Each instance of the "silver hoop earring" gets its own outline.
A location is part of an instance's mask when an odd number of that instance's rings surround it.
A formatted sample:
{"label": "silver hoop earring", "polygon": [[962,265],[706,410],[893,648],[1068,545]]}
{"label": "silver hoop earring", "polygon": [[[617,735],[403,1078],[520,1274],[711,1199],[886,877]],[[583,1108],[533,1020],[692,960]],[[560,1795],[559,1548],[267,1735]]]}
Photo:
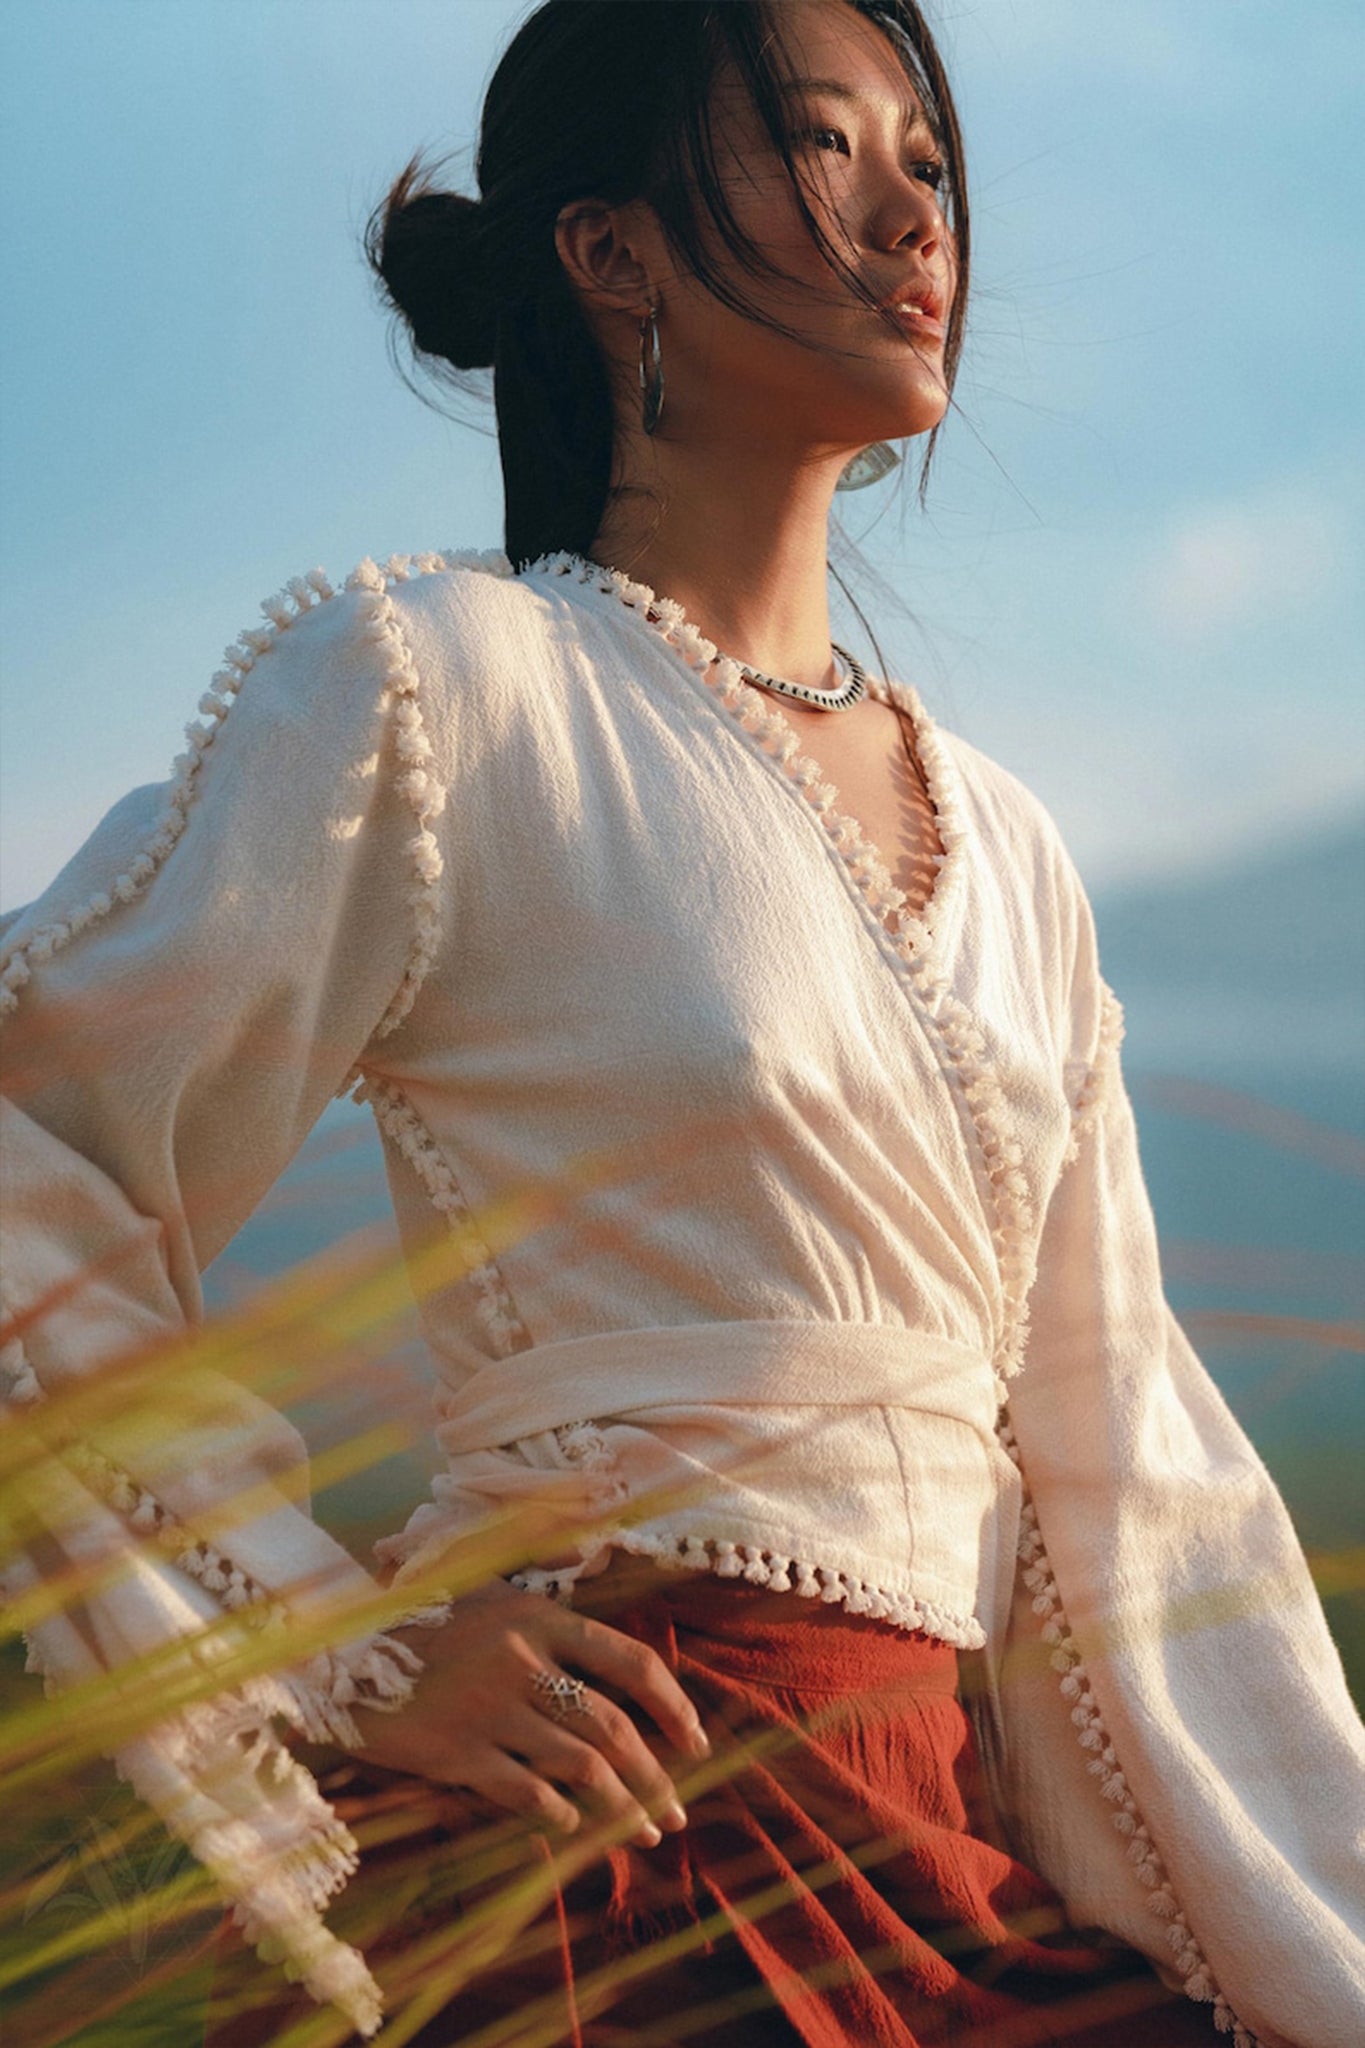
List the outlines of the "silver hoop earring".
{"label": "silver hoop earring", "polygon": [[655,434],[664,407],[665,389],[656,307],[652,303],[640,319],[639,380],[642,399],[642,422],[645,435]]}
{"label": "silver hoop earring", "polygon": [[899,453],[886,442],[879,442],[870,445],[852,458],[842,472],[835,486],[836,491],[844,492],[862,489],[881,480],[898,466],[901,460]]}

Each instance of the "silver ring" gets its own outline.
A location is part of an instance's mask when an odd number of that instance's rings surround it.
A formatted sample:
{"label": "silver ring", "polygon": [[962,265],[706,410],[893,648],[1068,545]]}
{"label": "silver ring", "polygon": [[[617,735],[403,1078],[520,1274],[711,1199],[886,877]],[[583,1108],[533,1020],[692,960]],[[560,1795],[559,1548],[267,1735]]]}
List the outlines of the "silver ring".
{"label": "silver ring", "polygon": [[542,1669],[532,1674],[530,1682],[534,1689],[545,1696],[545,1712],[558,1722],[564,1722],[573,1715],[593,1716],[593,1707],[587,1696],[585,1681],[560,1673]]}

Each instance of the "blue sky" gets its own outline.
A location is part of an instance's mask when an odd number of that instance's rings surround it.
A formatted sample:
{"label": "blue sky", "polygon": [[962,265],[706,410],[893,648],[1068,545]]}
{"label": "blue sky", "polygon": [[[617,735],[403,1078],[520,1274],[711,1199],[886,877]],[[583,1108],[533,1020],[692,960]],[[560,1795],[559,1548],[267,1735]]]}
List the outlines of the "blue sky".
{"label": "blue sky", "polygon": [[[905,609],[871,593],[878,633],[939,718],[1015,768],[1051,805],[1091,885],[1192,870],[1312,834],[1365,803],[1362,568],[1361,233],[1365,180],[1351,130],[1365,82],[1365,10],[1354,0],[944,0],[936,14],[959,88],[973,170],[978,246],[974,332],[927,517],[885,487],[847,503],[869,562]],[[318,561],[336,576],[366,553],[499,543],[500,497],[492,440],[421,407],[394,375],[357,244],[367,210],[414,146],[468,144],[491,61],[524,8],[507,0],[47,0],[0,11],[0,164],[6,181],[4,487],[0,510],[1,897],[13,904],[35,891],[125,787],[163,776],[221,648],[285,579]]]}

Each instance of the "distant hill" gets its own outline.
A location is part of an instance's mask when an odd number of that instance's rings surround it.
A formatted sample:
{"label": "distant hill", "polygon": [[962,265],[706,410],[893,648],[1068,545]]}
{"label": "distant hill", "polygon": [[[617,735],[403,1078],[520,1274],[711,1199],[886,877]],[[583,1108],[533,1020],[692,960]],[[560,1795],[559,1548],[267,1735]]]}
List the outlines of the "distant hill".
{"label": "distant hill", "polygon": [[1255,857],[1180,881],[1095,892],[1094,904],[1104,972],[1124,1002],[1128,1020],[1127,1055],[1131,1068],[1163,1067],[1275,1083],[1294,1101],[1321,1103],[1324,1086],[1341,1089],[1336,1116],[1365,1132],[1365,811],[1364,807],[1311,838],[1269,848]]}

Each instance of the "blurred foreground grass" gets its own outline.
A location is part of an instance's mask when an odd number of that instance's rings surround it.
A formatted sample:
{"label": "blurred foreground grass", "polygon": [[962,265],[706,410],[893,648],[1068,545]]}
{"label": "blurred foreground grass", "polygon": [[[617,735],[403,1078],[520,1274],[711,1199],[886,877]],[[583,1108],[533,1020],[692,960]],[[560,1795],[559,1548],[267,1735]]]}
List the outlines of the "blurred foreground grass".
{"label": "blurred foreground grass", "polygon": [[[197,2048],[220,1904],[210,1881],[94,1752],[91,1718],[43,1698],[11,1630],[0,1651],[0,1780],[5,1790],[0,1846],[0,2011],[6,2048]],[[296,1263],[264,1287],[244,1288],[201,1340],[215,1363],[297,1416],[319,1453],[318,1516],[363,1559],[373,1538],[400,1523],[433,1466],[419,1376],[410,1369],[415,1338],[410,1287],[389,1239],[364,1231],[326,1249],[296,1244]],[[1358,1325],[1266,1309],[1225,1265],[1198,1307],[1182,1311],[1192,1339],[1259,1446],[1295,1517],[1357,1700],[1365,1698],[1365,1553],[1356,1475],[1365,1395]],[[443,1874],[451,1913],[415,1964],[408,2009],[414,2015],[441,2001],[482,1956],[506,1950],[543,1896],[506,1857],[505,1829],[475,1833]],[[414,1827],[412,1868],[395,1863],[384,1906],[400,1918],[428,1883],[419,1827]],[[504,1527],[464,1560],[469,1585],[506,1569],[521,1535]],[[321,2008],[290,2035],[288,2048],[323,2048],[353,2038],[345,2021]],[[162,1394],[173,1357],[131,1382],[151,1430],[166,1428]],[[452,1241],[415,1278],[419,1290],[459,1280],[460,1245]],[[538,1219],[516,1207],[483,1222],[485,1236],[503,1242]],[[0,1519],[33,1475],[23,1462],[0,1480]],[[556,2038],[526,2014],[516,2048]],[[1172,1262],[1178,1279],[1209,1274],[1177,1247]],[[165,1713],[163,1694],[147,1687],[146,1723]],[[383,2039],[397,2044],[406,2033],[397,2012]],[[1264,1277],[1258,1253],[1243,1251],[1248,1274]]]}

